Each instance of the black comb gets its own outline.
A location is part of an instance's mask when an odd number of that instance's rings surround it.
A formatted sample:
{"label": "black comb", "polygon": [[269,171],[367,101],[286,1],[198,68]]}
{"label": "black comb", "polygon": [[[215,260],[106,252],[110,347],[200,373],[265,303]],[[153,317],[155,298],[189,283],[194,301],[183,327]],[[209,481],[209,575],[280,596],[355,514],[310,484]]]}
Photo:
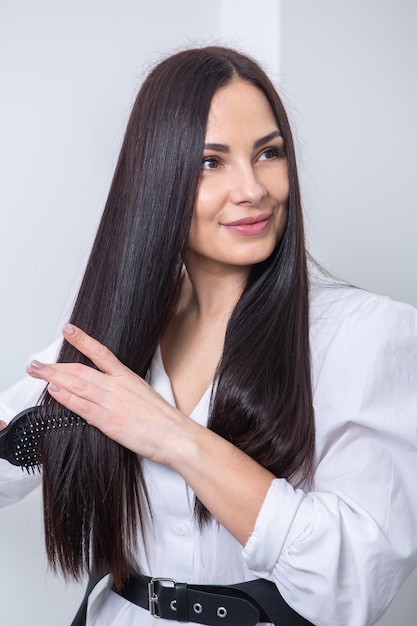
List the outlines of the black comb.
{"label": "black comb", "polygon": [[5,459],[12,464],[33,472],[40,469],[41,462],[40,447],[40,441],[48,431],[59,428],[74,427],[84,426],[87,422],[78,416],[73,414],[57,418],[48,416],[48,407],[43,405],[29,408],[22,411],[12,419],[6,428],[0,431],[0,457]]}

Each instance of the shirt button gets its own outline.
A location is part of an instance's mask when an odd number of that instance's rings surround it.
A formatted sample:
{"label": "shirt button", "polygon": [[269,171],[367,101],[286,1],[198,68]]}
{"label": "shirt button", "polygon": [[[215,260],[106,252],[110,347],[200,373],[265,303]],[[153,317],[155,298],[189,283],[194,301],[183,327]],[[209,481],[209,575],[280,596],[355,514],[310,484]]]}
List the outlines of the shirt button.
{"label": "shirt button", "polygon": [[185,536],[187,532],[187,528],[185,523],[183,522],[178,522],[175,527],[175,531],[178,536]]}

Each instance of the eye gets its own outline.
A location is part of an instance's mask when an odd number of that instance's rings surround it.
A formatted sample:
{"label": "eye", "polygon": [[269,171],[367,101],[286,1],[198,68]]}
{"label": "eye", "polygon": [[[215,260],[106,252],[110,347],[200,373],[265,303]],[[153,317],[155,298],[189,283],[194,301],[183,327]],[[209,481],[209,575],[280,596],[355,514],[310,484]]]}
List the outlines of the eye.
{"label": "eye", "polygon": [[269,147],[262,151],[260,155],[259,156],[259,160],[272,160],[276,158],[281,158],[285,156],[284,150],[283,148],[273,147]]}
{"label": "eye", "polygon": [[207,157],[202,159],[201,168],[203,170],[208,170],[217,169],[219,166],[219,161],[217,158],[213,157]]}

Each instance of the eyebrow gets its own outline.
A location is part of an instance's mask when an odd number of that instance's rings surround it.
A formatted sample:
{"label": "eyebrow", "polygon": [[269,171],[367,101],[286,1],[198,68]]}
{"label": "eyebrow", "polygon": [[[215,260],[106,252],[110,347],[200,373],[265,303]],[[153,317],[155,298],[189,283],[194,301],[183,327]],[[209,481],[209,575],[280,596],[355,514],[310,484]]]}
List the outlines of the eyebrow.
{"label": "eyebrow", "polygon": [[254,142],[253,147],[255,149],[260,147],[267,143],[276,138],[281,137],[281,134],[279,130],[274,130],[276,131],[273,131],[267,135],[259,139]]}
{"label": "eyebrow", "polygon": [[[256,149],[264,145],[270,141],[278,137],[282,137],[280,131],[276,130],[265,136],[260,138],[253,143],[253,148]],[[211,150],[216,152],[229,153],[230,149],[228,145],[217,143],[204,143],[204,150]]]}
{"label": "eyebrow", "polygon": [[217,152],[221,152],[226,153],[230,152],[230,148],[227,146],[223,144],[215,143],[205,143],[204,145],[204,149],[207,150],[211,150]]}

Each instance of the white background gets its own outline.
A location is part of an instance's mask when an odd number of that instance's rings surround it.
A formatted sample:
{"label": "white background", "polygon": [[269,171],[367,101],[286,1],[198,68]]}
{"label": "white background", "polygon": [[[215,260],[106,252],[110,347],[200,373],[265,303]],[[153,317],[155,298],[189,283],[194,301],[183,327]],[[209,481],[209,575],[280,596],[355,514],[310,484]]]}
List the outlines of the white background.
{"label": "white background", "polygon": [[[2,290],[0,313],[0,387],[5,387],[23,374],[28,355],[58,337],[60,325],[69,313],[107,193],[127,117],[140,81],[154,62],[173,50],[195,44],[220,43],[237,46],[261,60],[282,91],[294,125],[299,152],[310,249],[330,269],[358,285],[417,305],[415,235],[416,231],[417,47],[414,34],[417,12],[414,0],[281,0],[211,0],[210,4],[184,0],[74,0],[67,4],[52,0],[0,0],[0,173],[0,278]],[[73,615],[82,590],[46,573],[38,491],[22,502],[0,512],[0,592],[2,625],[67,626]],[[414,574],[380,625],[415,626],[416,603],[414,593],[417,578]]]}

